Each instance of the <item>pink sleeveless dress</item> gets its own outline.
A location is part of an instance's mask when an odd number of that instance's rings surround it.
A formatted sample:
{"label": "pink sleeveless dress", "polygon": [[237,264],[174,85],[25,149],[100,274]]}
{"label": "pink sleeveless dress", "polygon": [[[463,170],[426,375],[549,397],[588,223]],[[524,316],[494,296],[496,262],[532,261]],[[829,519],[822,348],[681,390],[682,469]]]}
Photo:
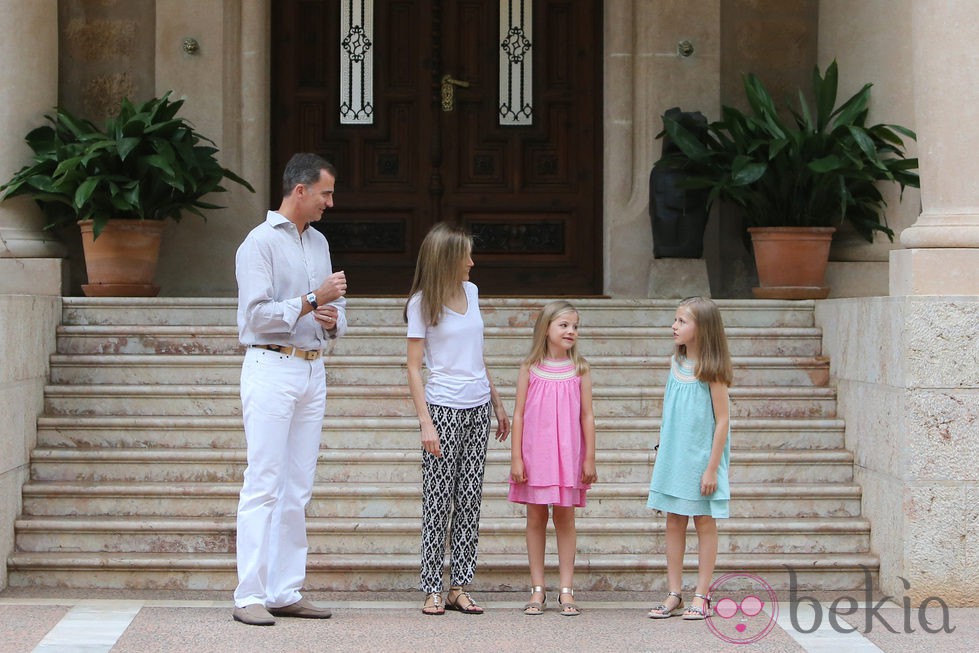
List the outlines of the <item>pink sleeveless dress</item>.
{"label": "pink sleeveless dress", "polygon": [[583,507],[588,486],[581,482],[583,456],[585,448],[581,424],[581,408],[580,379],[570,359],[560,360],[545,359],[538,365],[531,366],[523,422],[522,455],[528,481],[518,484],[510,482],[508,500],[515,503]]}

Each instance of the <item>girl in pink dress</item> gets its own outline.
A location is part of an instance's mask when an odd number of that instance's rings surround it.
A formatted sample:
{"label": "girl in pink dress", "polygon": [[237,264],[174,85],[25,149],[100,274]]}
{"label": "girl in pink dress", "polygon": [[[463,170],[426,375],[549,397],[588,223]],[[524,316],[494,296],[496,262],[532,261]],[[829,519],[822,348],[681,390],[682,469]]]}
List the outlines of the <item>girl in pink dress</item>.
{"label": "girl in pink dress", "polygon": [[550,505],[557,538],[560,579],[560,615],[575,616],[581,613],[574,602],[573,577],[576,548],[575,507],[584,507],[586,491],[596,479],[594,415],[592,405],[592,383],[587,362],[579,355],[576,347],[579,319],[578,311],[567,301],[555,301],[544,307],[535,324],[532,351],[520,368],[511,434],[511,467],[509,501],[527,505],[527,546],[533,593],[523,610],[526,615],[541,615],[546,603],[544,584],[545,539]]}

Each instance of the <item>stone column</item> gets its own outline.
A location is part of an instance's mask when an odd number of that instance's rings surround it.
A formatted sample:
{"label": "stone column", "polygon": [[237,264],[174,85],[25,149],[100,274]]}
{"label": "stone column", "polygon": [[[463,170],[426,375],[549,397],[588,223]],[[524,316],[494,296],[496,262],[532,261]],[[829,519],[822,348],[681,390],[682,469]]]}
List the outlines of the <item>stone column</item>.
{"label": "stone column", "polygon": [[979,148],[979,130],[975,129],[975,107],[979,99],[979,4],[971,0],[908,0],[911,10],[911,47],[922,210],[916,222],[900,233],[901,249],[890,252],[890,298],[867,298],[857,303],[829,303],[820,309],[827,319],[817,320],[825,329],[824,354],[831,356],[838,385],[840,414],[846,421],[846,442],[856,455],[855,477],[864,489],[864,512],[872,521],[871,547],[881,556],[880,584],[882,592],[916,604],[936,595],[951,605],[977,605],[979,535],[975,527],[979,482],[975,469],[979,440],[976,435],[976,416],[979,412],[979,354],[975,327],[979,314],[979,188],[975,181],[975,155]]}
{"label": "stone column", "polygon": [[[58,9],[56,0],[0,0],[0,12],[8,28],[0,44],[0,80],[0,131],[5,137],[0,148],[0,183],[5,182],[28,161],[31,153],[22,139],[32,128],[42,125],[44,114],[51,111],[57,103],[58,61]],[[44,219],[34,202],[26,198],[15,198],[0,204],[0,258],[63,257],[65,248],[48,232],[43,230]],[[0,269],[7,270],[8,264]]]}
{"label": "stone column", "polygon": [[[687,110],[703,110],[711,120],[717,117],[709,110],[719,108],[719,73],[720,1],[714,0],[696,3],[650,2],[643,0],[611,0],[604,4],[605,32],[605,141],[604,184],[605,292],[618,297],[677,297],[709,293],[706,259],[653,259],[649,213],[649,173],[662,145],[655,137],[662,127],[661,114],[675,105]],[[686,40],[694,47],[690,56],[680,56],[677,45]]]}
{"label": "stone column", "polygon": [[900,240],[905,249],[890,252],[890,295],[979,295],[979,186],[976,182],[975,156],[979,149],[979,131],[975,127],[975,108],[979,101],[979,50],[975,45],[979,38],[979,5],[972,0],[922,0],[912,3],[912,38],[916,128],[918,140],[922,211],[916,223],[902,232]]}
{"label": "stone column", "polygon": [[[0,203],[0,361],[0,412],[3,416],[3,428],[0,432],[0,558],[5,560],[14,549],[13,523],[21,511],[21,489],[29,476],[29,456],[36,443],[36,421],[43,408],[43,388],[48,376],[47,360],[55,348],[55,330],[60,313],[62,245],[42,230],[45,221],[33,201],[22,197]],[[4,137],[0,144],[0,183],[5,182],[30,159],[30,150],[23,142],[23,136],[42,123],[44,113],[51,111],[57,101],[58,6],[56,0],[0,0],[0,13],[7,28],[0,44],[0,132]],[[7,585],[6,567],[0,564],[0,590]]]}

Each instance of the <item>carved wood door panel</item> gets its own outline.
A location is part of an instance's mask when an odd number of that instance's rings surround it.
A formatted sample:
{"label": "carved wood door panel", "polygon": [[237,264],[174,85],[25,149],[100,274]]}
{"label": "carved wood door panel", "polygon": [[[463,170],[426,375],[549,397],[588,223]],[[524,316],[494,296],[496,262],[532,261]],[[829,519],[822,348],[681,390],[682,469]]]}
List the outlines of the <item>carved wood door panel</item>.
{"label": "carved wood door panel", "polygon": [[[431,225],[441,220],[461,222],[475,235],[473,280],[485,295],[588,295],[602,292],[601,141],[601,1],[589,0],[523,0],[533,11],[533,25],[525,43],[532,51],[532,124],[501,126],[500,0],[375,0],[368,47],[373,49],[371,118],[369,124],[340,124],[341,30],[337,28],[341,0],[287,0],[273,4],[272,91],[272,170],[274,207],[282,193],[277,184],[286,160],[296,151],[318,151],[338,166],[336,205],[317,226],[328,235],[336,267],[346,270],[352,295],[383,294],[404,295],[409,288],[419,244]],[[452,108],[443,107],[442,78],[446,75],[467,85],[452,84]]]}

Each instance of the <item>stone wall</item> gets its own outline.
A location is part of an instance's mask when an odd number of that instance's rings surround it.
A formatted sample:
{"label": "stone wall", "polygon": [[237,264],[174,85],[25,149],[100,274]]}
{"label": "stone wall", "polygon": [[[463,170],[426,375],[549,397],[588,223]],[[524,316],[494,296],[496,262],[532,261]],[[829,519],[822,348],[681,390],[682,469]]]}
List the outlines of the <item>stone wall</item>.
{"label": "stone wall", "polygon": [[[239,2],[200,2],[196,0],[59,0],[59,101],[69,109],[100,124],[125,96],[139,102],[172,91],[173,97],[186,99],[181,112],[202,134],[216,142],[221,163],[252,182],[257,189],[268,189],[268,39],[270,0],[243,0]],[[190,214],[179,223],[167,221],[156,283],[162,287],[161,296],[226,296],[235,294],[233,260],[236,249],[249,229],[263,219],[269,197],[261,191],[254,195],[231,183],[228,192],[207,199],[228,208],[208,212],[206,221]],[[70,282],[66,292],[77,296],[86,277],[78,230],[72,226],[57,233],[69,248]]]}
{"label": "stone wall", "polygon": [[[867,124],[890,123],[916,129],[914,97],[911,0],[821,0],[819,4],[819,65],[824,68],[835,59],[840,67],[840,98],[849,97],[867,83],[873,83]],[[896,235],[894,243],[879,234],[871,245],[845,226],[835,236],[827,279],[832,288],[831,297],[888,295],[888,257],[890,251],[901,247],[898,235],[915,221],[921,210],[921,196],[918,189],[906,189],[902,199],[899,186],[892,184],[881,188],[888,206],[884,217]],[[906,156],[917,157],[917,143],[906,139]],[[881,15],[887,15],[887,21],[880,20]]]}
{"label": "stone wall", "polygon": [[[622,297],[646,297],[651,277],[655,277],[650,220],[648,214],[649,200],[648,179],[653,163],[660,157],[661,143],[654,137],[662,128],[661,116],[669,108],[678,106],[686,110],[700,110],[714,119],[719,109],[720,33],[720,0],[704,0],[694,3],[678,0],[647,2],[640,0],[611,0],[605,3],[605,126],[604,191],[605,293]],[[686,57],[678,55],[678,43],[687,40],[693,47],[693,53]]]}
{"label": "stone wall", "polygon": [[[817,303],[816,320],[823,330],[824,354],[831,357],[831,373],[837,385],[839,414],[846,422],[846,447],[854,452],[856,481],[863,487],[863,514],[872,522],[871,547],[881,558],[880,581],[883,592],[897,597],[908,596],[915,603],[931,596],[941,596],[949,605],[979,604],[979,472],[976,465],[979,451],[979,297],[909,296],[830,300]],[[906,579],[911,586],[906,590],[901,579]]]}
{"label": "stone wall", "polygon": [[[0,359],[3,363],[0,367],[0,559],[6,560],[14,545],[14,523],[21,510],[21,489],[29,474],[29,456],[36,442],[36,422],[43,409],[43,388],[48,379],[49,357],[56,349],[56,327],[60,323],[61,295],[60,277],[62,261],[58,259],[0,259]],[[0,565],[0,590],[7,585],[6,565]]]}
{"label": "stone wall", "polygon": [[[797,96],[797,90],[809,88],[811,71],[816,62],[818,0],[726,0],[721,5],[720,33],[721,49],[720,103],[745,111],[749,110],[743,87],[743,76],[750,72],[758,75],[777,103]],[[753,258],[746,243],[743,221],[736,209],[728,206],[718,206],[711,217],[705,242],[705,255],[710,275],[711,293],[717,297],[751,297],[751,288],[757,284]],[[709,116],[712,120],[720,118],[719,114]]]}
{"label": "stone wall", "polygon": [[58,0],[59,42],[59,102],[73,112],[99,124],[116,113],[120,101],[125,97],[137,103],[152,98],[154,91],[153,61],[155,37],[154,0]]}
{"label": "stone wall", "polygon": [[[101,126],[108,117],[115,115],[123,97],[135,102],[144,101],[154,96],[154,72],[153,65],[155,34],[154,0],[58,0],[57,103],[79,117],[88,119]],[[81,295],[81,285],[87,281],[80,237],[77,227],[71,226],[51,230],[67,247],[69,278],[66,294]]]}
{"label": "stone wall", "polygon": [[[197,0],[157,0],[155,73],[157,94],[173,89],[175,95],[188,98],[181,112],[218,146],[220,163],[247,179],[257,190],[254,194],[234,184],[224,184],[229,191],[209,198],[226,209],[208,211],[206,222],[190,214],[178,224],[169,221],[164,235],[157,280],[165,296],[230,296],[235,295],[234,258],[237,248],[249,230],[262,221],[270,205],[269,134],[269,60],[271,0],[241,0],[237,2],[201,2]],[[197,42],[197,50],[189,53],[183,45],[188,37]]]}

